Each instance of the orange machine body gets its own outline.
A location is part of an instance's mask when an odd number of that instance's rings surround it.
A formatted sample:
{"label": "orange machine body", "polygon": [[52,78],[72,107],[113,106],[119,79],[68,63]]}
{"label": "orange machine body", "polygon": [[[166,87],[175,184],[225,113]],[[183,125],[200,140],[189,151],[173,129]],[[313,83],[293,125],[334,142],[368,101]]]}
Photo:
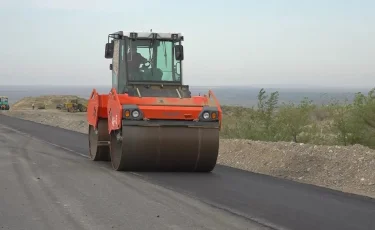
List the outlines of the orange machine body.
{"label": "orange machine body", "polygon": [[123,94],[117,94],[116,90],[112,88],[108,95],[104,94],[101,95],[94,89],[90,95],[87,112],[87,117],[89,124],[97,128],[98,120],[101,119],[108,119],[108,131],[117,130],[121,128],[123,115],[123,105],[136,105],[143,114],[143,120],[180,120],[193,121],[198,120],[200,114],[205,106],[216,107],[218,112],[217,116],[221,129],[222,111],[217,99],[211,90],[208,93],[208,95],[198,96],[193,96],[190,98],[179,98],[157,97],[143,97],[129,96],[127,93]]}
{"label": "orange machine body", "polygon": [[[112,76],[112,88],[108,93],[100,94],[94,88],[90,96],[87,108],[89,157],[94,161],[110,161],[114,170],[121,171],[160,171],[211,172],[215,167],[219,151],[219,136],[221,127],[222,111],[218,102],[212,91],[208,91],[207,95],[192,96],[189,86],[183,84],[183,71],[182,64],[184,59],[183,44],[184,38],[181,33],[129,32],[123,31],[118,31],[108,35],[104,56],[113,62],[108,66]],[[138,60],[136,52],[143,56],[142,61]]]}

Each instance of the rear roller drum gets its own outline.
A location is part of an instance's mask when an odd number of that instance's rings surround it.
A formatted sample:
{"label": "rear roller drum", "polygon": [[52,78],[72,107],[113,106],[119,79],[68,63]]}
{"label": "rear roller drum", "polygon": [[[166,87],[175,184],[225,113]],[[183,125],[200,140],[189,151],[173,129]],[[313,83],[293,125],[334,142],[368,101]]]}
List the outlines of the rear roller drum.
{"label": "rear roller drum", "polygon": [[89,127],[89,156],[91,160],[96,161],[108,161],[110,160],[110,156],[109,151],[110,153],[109,143],[108,143],[110,139],[108,132],[108,128],[107,130],[108,125],[106,120],[99,120],[96,132],[91,124]]}
{"label": "rear roller drum", "polygon": [[125,163],[122,156],[122,147],[121,132],[117,130],[110,133],[110,156],[113,169],[114,169],[117,171],[122,171],[126,170]]}

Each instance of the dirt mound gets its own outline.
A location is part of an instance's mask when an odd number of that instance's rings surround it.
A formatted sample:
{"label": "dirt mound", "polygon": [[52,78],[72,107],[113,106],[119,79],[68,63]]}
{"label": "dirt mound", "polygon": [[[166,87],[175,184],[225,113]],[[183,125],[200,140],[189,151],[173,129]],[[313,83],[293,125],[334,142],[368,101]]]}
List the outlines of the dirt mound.
{"label": "dirt mound", "polygon": [[375,150],[360,145],[346,146],[331,146],[284,142],[268,142],[233,139],[222,139],[220,143],[220,150],[219,163],[245,170],[274,176],[330,188],[346,192],[375,197]]}
{"label": "dirt mound", "polygon": [[55,109],[57,104],[62,104],[70,101],[71,100],[78,100],[79,103],[83,103],[83,104],[87,103],[87,99],[81,98],[77,96],[73,95],[43,95],[45,96],[31,97],[26,97],[20,100],[13,104],[13,105],[10,110],[28,110],[32,108],[32,105],[34,102],[35,108],[41,107],[45,106],[45,109]]}

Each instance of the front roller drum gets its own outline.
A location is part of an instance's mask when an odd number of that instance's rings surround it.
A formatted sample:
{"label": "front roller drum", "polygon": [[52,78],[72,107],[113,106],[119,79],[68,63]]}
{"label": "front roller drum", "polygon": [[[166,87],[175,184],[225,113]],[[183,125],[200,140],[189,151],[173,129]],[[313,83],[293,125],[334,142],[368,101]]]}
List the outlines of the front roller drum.
{"label": "front roller drum", "polygon": [[89,156],[91,160],[96,161],[109,161],[110,159],[110,145],[109,147],[110,136],[108,133],[108,125],[107,120],[103,119],[99,119],[97,127],[97,130],[94,130],[94,128],[91,124],[89,127]]}
{"label": "front roller drum", "polygon": [[111,160],[113,168],[118,171],[173,171],[196,172],[209,172],[213,170],[216,164],[219,148],[219,130],[214,128],[166,127],[127,126],[126,126],[123,126],[121,132],[111,132]]}

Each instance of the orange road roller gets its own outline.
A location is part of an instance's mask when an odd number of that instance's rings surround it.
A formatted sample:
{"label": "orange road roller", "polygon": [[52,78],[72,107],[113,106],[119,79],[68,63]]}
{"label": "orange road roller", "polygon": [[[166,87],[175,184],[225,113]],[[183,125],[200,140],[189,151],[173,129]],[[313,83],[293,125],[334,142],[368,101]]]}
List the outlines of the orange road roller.
{"label": "orange road roller", "polygon": [[89,155],[92,161],[110,161],[114,170],[121,171],[160,171],[209,172],[213,170],[216,164],[219,150],[219,133],[221,128],[222,112],[219,102],[210,89],[206,95],[198,96],[193,96],[188,85],[183,85],[182,74],[182,62],[184,58],[183,42],[185,38],[179,33],[129,32],[119,31],[108,35],[108,40],[105,46],[105,59],[112,59],[112,63],[108,66],[112,73],[112,88],[108,94],[99,94],[94,88],[89,99],[87,111],[87,117],[89,125]]}

